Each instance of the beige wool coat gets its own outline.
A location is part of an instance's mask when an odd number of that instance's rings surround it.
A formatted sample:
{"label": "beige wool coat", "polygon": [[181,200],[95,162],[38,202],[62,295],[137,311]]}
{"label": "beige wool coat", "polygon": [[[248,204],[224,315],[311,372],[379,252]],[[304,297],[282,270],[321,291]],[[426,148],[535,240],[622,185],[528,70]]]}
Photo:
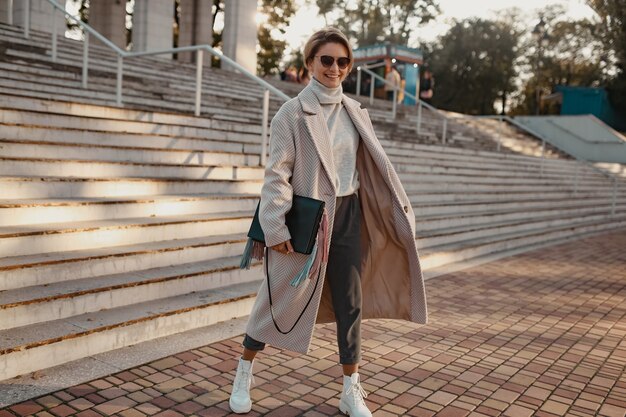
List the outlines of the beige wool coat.
{"label": "beige wool coat", "polygon": [[[356,164],[360,181],[359,196],[361,207],[361,247],[362,319],[379,318],[401,319],[426,325],[428,319],[425,289],[415,238],[415,214],[399,178],[375,134],[367,110],[360,108],[360,103],[344,95],[342,102],[360,135]],[[283,105],[271,122],[269,153],[261,195],[259,218],[268,247],[290,239],[290,233],[285,224],[285,215],[290,210],[293,194],[324,200],[328,215],[328,248],[331,244],[336,199],[335,170],[330,136],[320,103],[310,87],[305,87],[300,94]],[[263,280],[247,324],[246,333],[253,338],[276,347],[302,353],[308,353],[315,323],[335,322],[329,286],[324,285],[326,266],[325,262],[321,266],[321,276],[311,302],[295,328],[286,335],[277,331],[270,315],[267,280]],[[301,253],[284,254],[268,249],[268,264],[274,316],[281,330],[286,331],[292,327],[312,294],[318,274],[295,287],[290,285],[291,280],[302,268],[309,256]]]}

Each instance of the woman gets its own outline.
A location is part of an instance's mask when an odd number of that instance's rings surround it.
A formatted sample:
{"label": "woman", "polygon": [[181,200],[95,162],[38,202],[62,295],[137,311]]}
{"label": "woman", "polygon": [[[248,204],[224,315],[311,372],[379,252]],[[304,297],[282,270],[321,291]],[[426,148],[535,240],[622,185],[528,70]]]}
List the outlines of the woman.
{"label": "woman", "polygon": [[[249,319],[229,405],[235,413],[246,413],[252,408],[249,392],[252,375],[252,362],[257,352],[268,343],[276,347],[303,353],[308,353],[315,323],[336,322],[340,364],[343,369],[343,388],[339,404],[339,410],[352,416],[372,416],[363,399],[366,395],[360,384],[358,366],[361,356],[360,323],[365,318],[394,318],[427,324],[426,296],[415,241],[415,217],[408,198],[393,167],[376,137],[367,112],[358,102],[343,95],[341,84],[353,66],[352,50],[346,37],[337,29],[327,28],[314,33],[305,45],[304,58],[312,80],[297,97],[286,102],[272,119],[269,152],[258,217],[268,246],[266,263],[269,273],[273,306],[273,319],[270,310],[267,280],[261,285]],[[327,212],[327,232],[317,246],[326,260],[316,274],[295,287],[289,284],[307,263],[308,256],[293,251],[290,232],[285,224],[285,215],[290,209],[294,194],[324,200]],[[285,333],[276,328],[287,329],[294,329]]]}

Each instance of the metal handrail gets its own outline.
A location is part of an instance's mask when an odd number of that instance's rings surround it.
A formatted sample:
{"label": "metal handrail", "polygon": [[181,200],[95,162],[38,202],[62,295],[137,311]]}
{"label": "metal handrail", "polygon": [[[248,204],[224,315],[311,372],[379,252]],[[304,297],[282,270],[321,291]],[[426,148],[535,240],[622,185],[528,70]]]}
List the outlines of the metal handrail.
{"label": "metal handrail", "polygon": [[[442,143],[446,144],[447,126],[449,118],[441,113],[438,109],[431,105],[422,101],[421,99],[410,93],[405,91],[405,95],[415,100],[417,104],[417,122],[416,131],[418,135],[421,134],[421,121],[422,107],[425,107],[430,110],[436,115],[443,119],[442,134]],[[360,95],[360,75],[362,71],[370,75],[373,79],[377,79],[393,88],[394,94],[392,108],[392,118],[395,119],[397,110],[397,93],[402,89],[394,85],[364,66],[360,66],[356,68],[358,72],[357,77],[357,95]],[[374,83],[371,84],[370,91],[370,104],[373,104],[374,94]]]}
{"label": "metal handrail", "polygon": [[[476,118],[498,119],[501,121],[506,121],[542,140],[542,154],[540,168],[541,166],[541,174],[543,174],[543,167],[545,143],[547,142],[561,151],[571,156],[578,163],[606,177],[613,182],[612,200],[611,211],[611,216],[613,216],[615,212],[615,208],[617,187],[617,177],[608,172],[607,172],[596,167],[592,162],[572,154],[558,145],[558,144],[552,141],[546,136],[518,122],[509,116],[503,115],[483,115],[479,116],[470,116]],[[575,192],[577,191],[578,185],[578,169],[576,169],[575,180]],[[619,183],[619,187],[624,187],[624,184]]]}
{"label": "metal handrail", "polygon": [[[613,182],[611,212],[611,216],[614,216],[615,210],[617,187],[617,177],[610,174],[594,166],[591,162],[571,154],[554,143],[548,138],[514,120],[513,118],[505,115],[493,115],[475,116],[461,115],[462,118],[478,119],[479,118],[495,118],[501,121],[505,120],[525,131],[542,140],[542,148],[540,164],[540,172],[543,176],[545,153],[545,143],[547,142],[574,158],[579,163],[606,177]],[[421,107],[423,106],[433,111],[433,113],[443,118],[444,122],[444,126],[442,138],[442,142],[445,143],[446,126],[448,120],[448,116],[443,115],[439,109],[427,103],[422,102],[420,99],[410,93],[405,92],[406,95],[414,99],[418,104],[418,127],[417,132],[420,133],[421,111]],[[396,110],[395,111],[396,98],[396,93],[400,88],[392,84],[377,74],[371,71],[366,66],[356,67],[359,72],[357,76],[357,95],[360,95],[360,74],[362,70],[367,73],[374,79],[378,79],[390,86],[394,89],[394,105],[392,111],[392,116],[395,120]],[[576,195],[578,187],[578,164],[575,175],[574,191]],[[374,84],[372,83],[370,90],[370,104],[373,104],[373,98]],[[500,139],[499,137],[498,150],[500,150]]]}
{"label": "metal handrail", "polygon": [[[66,12],[64,8],[53,0],[47,0],[52,7],[53,13],[60,11],[84,30],[82,77],[81,83],[83,88],[87,88],[88,72],[89,36],[92,35],[117,54],[116,85],[116,105],[122,107],[122,99],[123,61],[126,58],[152,56],[184,52],[196,52],[196,82],[194,115],[200,117],[201,109],[202,75],[203,65],[203,52],[205,51],[219,58],[248,78],[252,80],[264,88],[263,98],[262,135],[261,133],[262,148],[260,158],[260,164],[265,165],[266,158],[269,115],[269,92],[273,93],[285,101],[291,99],[288,95],[249,71],[238,63],[206,44],[151,51],[129,52],[122,49],[77,17]],[[57,29],[56,19],[53,18],[52,47],[52,60],[56,63],[57,53]],[[25,15],[24,34],[25,38],[29,38],[30,26],[30,0],[25,0],[26,11]]]}

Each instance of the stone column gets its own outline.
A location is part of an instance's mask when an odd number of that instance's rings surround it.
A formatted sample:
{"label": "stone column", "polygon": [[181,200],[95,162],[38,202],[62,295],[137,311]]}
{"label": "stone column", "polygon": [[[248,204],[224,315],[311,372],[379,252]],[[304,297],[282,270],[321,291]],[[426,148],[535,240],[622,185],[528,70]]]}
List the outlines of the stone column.
{"label": "stone column", "polygon": [[[206,44],[211,45],[213,39],[212,32],[213,17],[212,12],[213,0],[181,0],[180,5],[180,24],[179,31],[178,46],[185,46]],[[182,62],[195,62],[195,53],[190,53],[186,52],[178,55],[178,60]],[[205,64],[210,64],[211,60],[211,55],[205,51],[203,60]]]}
{"label": "stone column", "polygon": [[[134,5],[132,38],[134,51],[146,51],[172,48],[173,44],[174,0],[136,0]],[[160,55],[161,58],[171,58],[171,55]]]}
{"label": "stone column", "polygon": [[[257,37],[257,25],[256,21],[257,5],[257,0],[230,0],[225,3],[225,12],[223,38],[223,50],[224,54],[235,61],[254,74],[256,74],[257,57],[256,53]],[[228,65],[222,62],[222,68],[227,69],[231,69]]]}
{"label": "stone column", "polygon": [[[36,31],[52,32],[53,27],[53,8],[46,0],[30,0],[30,29]],[[24,0],[12,0],[13,10],[13,25],[23,27],[26,12]],[[61,11],[55,11],[54,17],[57,21],[57,33],[64,33],[65,27],[65,18]],[[66,0],[59,0],[56,2],[63,7],[65,7]]]}
{"label": "stone column", "polygon": [[12,25],[13,23],[12,9],[13,1],[15,0],[0,0],[0,23],[8,24]]}
{"label": "stone column", "polygon": [[89,23],[93,28],[122,49],[126,49],[126,0],[90,0],[89,7]]}

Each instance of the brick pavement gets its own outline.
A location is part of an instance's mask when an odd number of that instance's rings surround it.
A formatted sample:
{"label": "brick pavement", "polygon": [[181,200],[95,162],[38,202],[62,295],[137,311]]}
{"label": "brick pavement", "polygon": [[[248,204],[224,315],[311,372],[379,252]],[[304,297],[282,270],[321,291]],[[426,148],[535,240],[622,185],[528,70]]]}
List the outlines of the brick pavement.
{"label": "brick pavement", "polygon": [[[592,416],[625,417],[626,410],[626,231],[592,237],[511,257],[426,281],[431,323],[421,326],[401,321],[371,320],[363,324],[363,359],[361,370],[363,386],[369,394],[367,401],[375,416],[507,416],[511,417]],[[113,415],[126,417],[147,416],[228,416],[228,398],[242,336],[172,356],[0,410],[0,416],[90,416]],[[317,327],[311,353],[305,356],[268,347],[255,362],[255,384],[252,390],[254,405],[250,416],[339,416],[337,406],[341,384],[333,325]]]}

